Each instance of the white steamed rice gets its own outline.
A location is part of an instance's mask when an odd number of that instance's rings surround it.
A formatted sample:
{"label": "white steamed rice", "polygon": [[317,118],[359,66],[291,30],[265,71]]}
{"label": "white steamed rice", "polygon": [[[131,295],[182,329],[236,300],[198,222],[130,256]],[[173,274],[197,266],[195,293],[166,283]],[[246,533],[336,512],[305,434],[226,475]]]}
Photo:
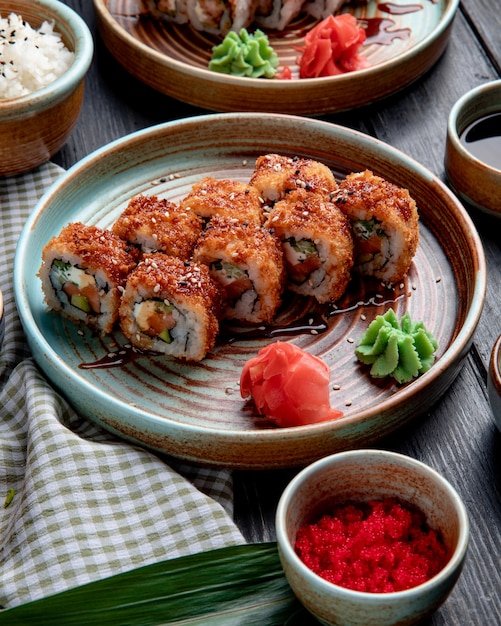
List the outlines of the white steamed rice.
{"label": "white steamed rice", "polygon": [[6,18],[0,18],[0,99],[11,99],[26,95],[42,88],[53,82],[69,68],[74,58],[74,53],[66,48],[59,34],[55,32],[53,23],[44,22],[38,30],[34,29],[18,15],[12,13]]}

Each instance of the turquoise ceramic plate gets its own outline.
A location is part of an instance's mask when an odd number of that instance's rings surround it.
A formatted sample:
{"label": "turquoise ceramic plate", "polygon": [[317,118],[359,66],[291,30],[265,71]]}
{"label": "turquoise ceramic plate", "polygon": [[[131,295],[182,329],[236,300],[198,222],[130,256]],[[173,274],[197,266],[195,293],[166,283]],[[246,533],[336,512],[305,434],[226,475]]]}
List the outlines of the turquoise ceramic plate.
{"label": "turquoise ceramic plate", "polygon": [[356,0],[342,7],[343,12],[352,12],[366,30],[367,38],[361,53],[370,63],[370,68],[346,74],[313,79],[299,79],[297,57],[305,35],[316,22],[300,14],[283,32],[268,32],[269,41],[279,57],[279,70],[286,66],[292,70],[292,80],[256,79],[226,75],[207,70],[213,47],[221,41],[220,37],[198,32],[188,25],[165,24],[145,16],[141,0],[94,0],[98,25],[103,40],[113,56],[134,76],[155,89],[184,102],[215,111],[263,111],[311,115],[343,110],[367,104],[397,91],[423,75],[439,58],[447,44],[459,0],[423,0],[413,3],[403,0],[383,3],[373,0],[357,5]]}
{"label": "turquoise ceramic plate", "polygon": [[[34,357],[45,374],[80,412],[121,436],[184,459],[241,468],[264,468],[297,466],[338,450],[356,447],[378,440],[427,410],[451,384],[467,351],[483,305],[486,273],[482,248],[472,222],[458,200],[430,172],[392,148],[357,132],[319,121],[290,116],[237,113],[197,117],[153,127],[118,140],[84,159],[60,178],[37,205],[24,228],[17,247],[15,263],[16,301]],[[192,184],[205,175],[248,180],[256,157],[268,152],[304,155],[326,162],[340,178],[350,171],[372,168],[378,174],[410,189],[421,210],[421,241],[410,275],[394,293],[386,293],[364,281],[355,281],[339,304],[342,311],[329,319],[328,330],[317,335],[301,334],[281,339],[294,342],[324,359],[330,365],[332,386],[331,404],[345,413],[342,419],[313,426],[279,429],[257,416],[253,405],[239,398],[239,378],[243,364],[271,339],[226,341],[221,337],[214,351],[198,365],[188,365],[163,357],[142,357],[110,369],[82,369],[82,364],[96,362],[123,342],[119,334],[103,341],[85,330],[82,336],[73,324],[46,310],[37,273],[42,247],[71,220],[109,227],[131,196],[139,192],[154,193],[176,201],[188,192]],[[427,374],[400,388],[390,380],[374,382],[355,359],[353,340],[361,336],[372,318],[392,306],[399,316],[409,311],[413,319],[422,319],[439,342],[438,360]],[[310,301],[293,300],[283,314],[287,317],[310,315]]]}

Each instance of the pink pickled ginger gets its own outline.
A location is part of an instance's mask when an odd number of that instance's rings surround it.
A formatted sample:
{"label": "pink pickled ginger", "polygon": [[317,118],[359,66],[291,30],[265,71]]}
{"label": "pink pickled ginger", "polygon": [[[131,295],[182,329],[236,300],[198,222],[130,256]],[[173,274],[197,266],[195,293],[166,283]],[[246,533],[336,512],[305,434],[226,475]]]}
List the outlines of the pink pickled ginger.
{"label": "pink pickled ginger", "polygon": [[252,398],[260,415],[264,415],[279,426],[285,427],[305,425],[333,419],[340,417],[344,414],[331,408],[329,397],[329,368],[323,360],[288,342],[275,342],[260,350],[258,354],[245,363],[240,378],[240,392],[243,399]]}

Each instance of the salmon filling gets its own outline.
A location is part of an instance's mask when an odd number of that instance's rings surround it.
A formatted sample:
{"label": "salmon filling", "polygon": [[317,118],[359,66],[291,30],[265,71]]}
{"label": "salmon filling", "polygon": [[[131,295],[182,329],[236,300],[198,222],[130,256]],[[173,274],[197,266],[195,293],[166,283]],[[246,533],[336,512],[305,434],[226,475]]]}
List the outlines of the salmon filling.
{"label": "salmon filling", "polygon": [[357,253],[359,263],[365,263],[369,262],[382,252],[384,243],[387,238],[386,232],[379,227],[380,222],[374,219],[369,220],[358,220],[353,223],[353,229],[355,236],[355,242]]}
{"label": "salmon filling", "polygon": [[219,260],[210,264],[211,275],[217,280],[223,289],[226,300],[231,302],[235,302],[239,300],[245,292],[254,290],[253,284],[246,271],[232,264]]}
{"label": "salmon filling", "polygon": [[176,326],[176,321],[173,314],[174,306],[166,301],[152,299],[136,303],[134,307],[134,316],[139,329],[144,333],[150,336],[159,338],[168,343],[172,342],[172,337],[170,331]]}
{"label": "salmon filling", "polygon": [[89,314],[99,314],[101,311],[101,298],[102,290],[98,287],[95,277],[89,274],[82,269],[60,260],[54,260],[51,269],[51,282],[56,290],[65,294],[69,303],[73,306]]}
{"label": "salmon filling", "polygon": [[295,240],[292,236],[284,241],[285,263],[289,279],[297,285],[303,284],[310,276],[315,271],[321,267],[321,262],[319,258],[317,248],[313,241],[306,239]]}

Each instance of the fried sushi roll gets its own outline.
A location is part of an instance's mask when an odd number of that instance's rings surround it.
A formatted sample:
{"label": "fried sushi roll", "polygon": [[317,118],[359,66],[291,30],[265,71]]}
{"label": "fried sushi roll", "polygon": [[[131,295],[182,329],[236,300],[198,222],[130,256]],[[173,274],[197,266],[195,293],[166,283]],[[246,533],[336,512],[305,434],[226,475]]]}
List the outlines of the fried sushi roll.
{"label": "fried sushi roll", "polygon": [[345,291],[349,282],[353,265],[353,240],[349,221],[333,203],[321,196],[301,190],[289,192],[286,198],[275,204],[265,224],[282,242],[287,279],[287,287],[297,294],[314,297],[320,303],[333,302],[340,298]]}
{"label": "fried sushi roll", "polygon": [[373,276],[388,284],[396,283],[404,278],[409,270],[419,242],[419,219],[416,203],[407,190],[376,176],[370,170],[349,174],[340,184],[334,199],[336,204],[350,220],[353,230],[355,245],[355,269],[359,274]]}
{"label": "fried sushi roll", "polygon": [[124,240],[139,247],[143,253],[162,252],[186,260],[190,258],[203,226],[202,219],[192,211],[181,208],[178,204],[153,196],[138,195],[130,200],[127,206],[112,227],[112,231]]}
{"label": "fried sushi roll", "polygon": [[206,266],[188,262],[160,253],[155,253],[144,257],[134,270],[128,276],[119,311],[121,329],[126,338],[137,348],[154,351],[189,361],[201,361],[213,347],[218,333],[223,303],[221,291],[216,282],[212,279]]}
{"label": "fried sushi roll", "polygon": [[255,12],[255,21],[258,26],[267,29],[272,29],[280,31],[285,29],[292,20],[300,14],[305,0],[259,0]]}
{"label": "fried sushi roll", "polygon": [[283,262],[283,255],[279,241],[271,234],[260,226],[252,223],[242,223],[217,215],[211,220],[199,241],[194,253],[195,260],[208,266],[213,277],[221,285],[225,298],[225,318],[254,323],[271,322],[281,302],[285,276]]}
{"label": "fried sushi roll", "polygon": [[188,10],[188,0],[142,0],[142,2],[145,12],[155,18],[163,21],[181,24],[187,23],[189,21]]}
{"label": "fried sushi roll", "polygon": [[206,222],[216,215],[225,216],[243,222],[262,224],[263,218],[263,211],[261,198],[257,190],[248,184],[240,181],[229,179],[217,179],[210,177],[205,177],[193,186],[190,192],[181,200],[180,205],[183,209],[192,211],[198,215]]}
{"label": "fried sushi roll", "polygon": [[328,195],[337,190],[337,182],[331,170],[324,164],[312,159],[285,156],[276,154],[269,154],[258,157],[254,170],[249,182],[252,186],[256,187],[265,203],[270,205],[286,196],[289,192],[298,189],[303,189],[323,195]]}
{"label": "fried sushi roll", "polygon": [[42,253],[42,263],[39,274],[45,299],[50,308],[77,322],[81,322],[104,334],[110,332],[118,318],[121,290],[125,284],[128,273],[136,266],[139,252],[110,231],[94,226],[87,226],[79,222],[67,225],[58,236],[52,238],[44,247]]}

